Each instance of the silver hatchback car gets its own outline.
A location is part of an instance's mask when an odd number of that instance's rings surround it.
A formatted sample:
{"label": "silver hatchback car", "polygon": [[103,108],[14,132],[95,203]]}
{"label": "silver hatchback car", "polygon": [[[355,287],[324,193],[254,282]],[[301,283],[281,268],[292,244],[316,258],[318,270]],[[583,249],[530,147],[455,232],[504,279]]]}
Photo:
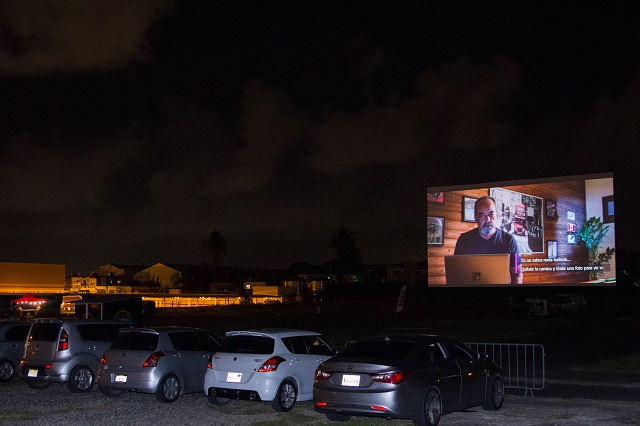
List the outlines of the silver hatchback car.
{"label": "silver hatchback car", "polygon": [[130,322],[122,321],[91,319],[41,319],[34,322],[31,327],[24,346],[24,354],[18,371],[21,379],[25,380],[28,386],[35,389],[42,389],[53,383],[66,383],[71,392],[87,392],[91,390],[94,384],[102,353],[109,347],[117,335],[120,328],[131,326]]}
{"label": "silver hatchback car", "polygon": [[223,405],[234,399],[257,401],[270,401],[274,410],[281,412],[290,411],[296,402],[310,400],[313,396],[313,387],[315,371],[319,364],[335,355],[337,349],[321,334],[314,331],[282,329],[264,329],[260,330],[229,331],[220,349],[212,358],[205,376],[204,391],[211,403],[217,405]]}
{"label": "silver hatchback car", "polygon": [[31,325],[29,322],[5,321],[0,322],[0,382],[7,382],[11,380],[16,373],[24,351],[24,345]]}
{"label": "silver hatchback car", "polygon": [[131,391],[154,394],[159,402],[173,402],[182,394],[202,391],[204,377],[209,359],[218,349],[220,344],[216,337],[208,331],[189,327],[158,327],[154,328],[133,328],[123,329],[111,346],[103,355],[98,374],[98,386],[106,396],[118,396],[127,391]]}

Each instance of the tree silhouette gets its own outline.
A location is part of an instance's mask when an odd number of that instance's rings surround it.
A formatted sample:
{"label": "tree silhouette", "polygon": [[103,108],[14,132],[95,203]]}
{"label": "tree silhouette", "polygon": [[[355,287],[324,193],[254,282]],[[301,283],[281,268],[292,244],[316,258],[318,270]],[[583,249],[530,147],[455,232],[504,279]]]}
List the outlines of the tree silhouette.
{"label": "tree silhouette", "polygon": [[226,256],[227,250],[226,241],[224,237],[222,237],[221,233],[217,231],[212,231],[206,240],[202,241],[201,245],[207,264],[211,263],[214,267],[214,282],[217,282],[216,275],[216,268]]}
{"label": "tree silhouette", "polygon": [[352,237],[353,233],[348,227],[343,225],[337,228],[336,232],[332,233],[332,237],[329,243],[329,248],[334,248],[336,251],[336,260],[334,264],[334,271],[339,274],[360,272],[362,268],[360,260],[361,259],[361,255],[356,245],[357,240]]}

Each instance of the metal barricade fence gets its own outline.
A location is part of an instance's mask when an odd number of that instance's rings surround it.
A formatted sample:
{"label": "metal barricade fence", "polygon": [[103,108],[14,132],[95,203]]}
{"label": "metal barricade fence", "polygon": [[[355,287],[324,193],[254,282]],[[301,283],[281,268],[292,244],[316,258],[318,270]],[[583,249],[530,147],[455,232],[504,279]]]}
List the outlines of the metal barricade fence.
{"label": "metal barricade fence", "polygon": [[536,344],[492,343],[473,343],[465,343],[477,352],[482,353],[502,367],[505,387],[507,388],[524,389],[524,395],[530,394],[533,398],[533,390],[539,391],[543,389],[545,385],[545,357],[544,346]]}

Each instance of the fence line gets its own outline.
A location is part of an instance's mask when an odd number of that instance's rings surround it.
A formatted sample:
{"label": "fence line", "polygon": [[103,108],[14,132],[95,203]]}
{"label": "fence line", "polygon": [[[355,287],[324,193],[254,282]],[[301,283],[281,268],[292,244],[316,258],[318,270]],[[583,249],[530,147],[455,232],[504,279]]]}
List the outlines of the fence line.
{"label": "fence line", "polygon": [[483,353],[495,362],[502,367],[505,386],[506,388],[524,389],[525,395],[530,394],[533,398],[533,390],[539,391],[545,388],[545,357],[544,346],[536,344],[492,343],[474,343],[465,343],[479,353]]}

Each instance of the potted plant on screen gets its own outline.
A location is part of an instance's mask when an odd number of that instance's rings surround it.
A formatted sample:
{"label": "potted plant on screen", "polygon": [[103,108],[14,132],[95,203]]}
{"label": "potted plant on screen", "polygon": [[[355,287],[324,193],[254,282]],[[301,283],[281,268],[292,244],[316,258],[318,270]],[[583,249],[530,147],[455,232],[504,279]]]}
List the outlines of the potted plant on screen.
{"label": "potted plant on screen", "polygon": [[604,276],[604,272],[602,268],[603,264],[608,262],[615,252],[615,248],[607,247],[604,252],[599,252],[599,247],[602,241],[606,236],[609,230],[609,225],[604,225],[599,217],[591,217],[586,221],[578,235],[580,244],[586,248],[588,253],[588,266],[593,267],[589,272],[589,279],[594,280]]}

